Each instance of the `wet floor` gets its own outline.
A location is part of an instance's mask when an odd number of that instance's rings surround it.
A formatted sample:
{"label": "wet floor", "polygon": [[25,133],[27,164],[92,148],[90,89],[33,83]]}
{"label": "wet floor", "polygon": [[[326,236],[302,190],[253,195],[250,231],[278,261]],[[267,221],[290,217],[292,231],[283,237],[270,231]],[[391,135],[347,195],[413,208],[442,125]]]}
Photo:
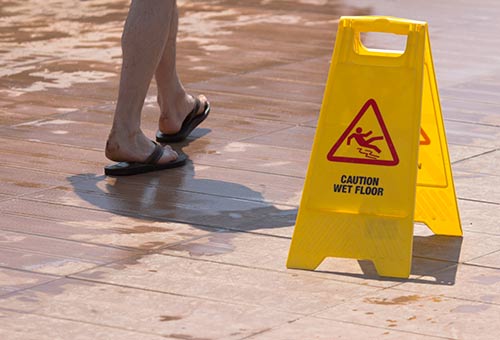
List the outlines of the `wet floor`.
{"label": "wet floor", "polygon": [[[498,167],[500,156],[500,48],[496,45],[500,7],[495,0],[422,2],[405,1],[333,0],[234,1],[220,0],[179,1],[178,71],[188,91],[208,95],[213,106],[210,117],[180,147],[192,160],[183,168],[127,178],[105,178],[103,148],[114,110],[121,59],[120,36],[130,1],[0,0],[0,338],[5,339],[251,339],[412,338],[493,339],[498,332],[497,318],[500,313],[500,200]],[[378,278],[371,263],[329,258],[316,272],[286,270],[285,266],[340,15],[395,15],[428,22],[464,233],[464,240],[431,235],[422,225],[415,228],[412,274],[408,281]],[[156,87],[153,82],[143,110],[143,130],[153,137],[157,123]],[[394,43],[388,36],[366,36],[366,45],[390,49]]]}

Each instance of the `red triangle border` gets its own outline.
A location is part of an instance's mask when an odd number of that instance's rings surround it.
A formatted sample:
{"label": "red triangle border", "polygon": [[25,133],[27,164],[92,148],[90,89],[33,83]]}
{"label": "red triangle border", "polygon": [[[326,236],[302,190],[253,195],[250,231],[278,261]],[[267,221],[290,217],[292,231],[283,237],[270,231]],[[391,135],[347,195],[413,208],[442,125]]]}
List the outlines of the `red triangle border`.
{"label": "red triangle border", "polygon": [[[357,115],[328,153],[327,158],[329,161],[336,162],[354,163],[389,166],[394,166],[399,164],[399,158],[382,117],[381,113],[375,100],[371,97],[363,106]],[[392,156],[392,160],[377,160],[360,158],[344,157],[339,157],[334,155],[339,148],[371,105],[372,107],[385,139]]]}

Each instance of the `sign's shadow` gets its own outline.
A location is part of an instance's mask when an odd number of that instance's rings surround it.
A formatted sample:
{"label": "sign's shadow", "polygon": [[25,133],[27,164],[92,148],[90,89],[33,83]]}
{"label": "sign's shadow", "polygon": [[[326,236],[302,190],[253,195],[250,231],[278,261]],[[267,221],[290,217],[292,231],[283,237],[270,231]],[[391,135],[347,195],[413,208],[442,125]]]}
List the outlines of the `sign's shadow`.
{"label": "sign's shadow", "polygon": [[455,283],[459,260],[463,239],[462,237],[454,237],[446,236],[433,235],[429,236],[414,236],[413,243],[414,241],[411,273],[409,279],[403,279],[379,276],[372,261],[368,260],[357,260],[362,273],[350,273],[327,270],[321,271],[327,273],[333,273],[337,275],[378,281],[399,282],[403,283],[407,282],[423,284],[440,285],[454,285]]}

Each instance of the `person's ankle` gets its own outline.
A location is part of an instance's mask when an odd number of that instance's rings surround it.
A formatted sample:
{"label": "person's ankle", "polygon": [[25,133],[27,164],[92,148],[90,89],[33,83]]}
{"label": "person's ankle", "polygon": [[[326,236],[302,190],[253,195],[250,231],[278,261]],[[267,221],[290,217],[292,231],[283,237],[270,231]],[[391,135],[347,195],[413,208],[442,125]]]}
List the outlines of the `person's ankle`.
{"label": "person's ankle", "polygon": [[159,128],[161,132],[168,134],[177,133],[181,127],[182,123],[188,114],[192,109],[195,102],[195,97],[182,91],[182,95],[177,95],[174,100],[170,101],[167,105],[160,105],[161,113],[159,119]]}
{"label": "person's ankle", "polygon": [[107,140],[106,143],[105,150],[105,154],[106,158],[107,158],[114,161],[118,161],[117,158],[117,154],[119,153],[120,149],[120,143],[116,140],[110,136]]}
{"label": "person's ankle", "polygon": [[114,126],[111,130],[108,136],[106,143],[105,152],[105,156],[109,159],[115,161],[120,161],[124,156],[129,157],[132,150],[138,150],[142,149],[141,146],[144,146],[145,142],[143,139],[147,139],[141,130],[130,130],[126,128],[121,128]]}
{"label": "person's ankle", "polygon": [[187,109],[192,105],[193,97],[184,91],[179,91],[171,95],[167,98],[164,96],[158,96],[157,101],[160,108],[161,115],[166,116],[173,117],[173,115],[181,115]]}

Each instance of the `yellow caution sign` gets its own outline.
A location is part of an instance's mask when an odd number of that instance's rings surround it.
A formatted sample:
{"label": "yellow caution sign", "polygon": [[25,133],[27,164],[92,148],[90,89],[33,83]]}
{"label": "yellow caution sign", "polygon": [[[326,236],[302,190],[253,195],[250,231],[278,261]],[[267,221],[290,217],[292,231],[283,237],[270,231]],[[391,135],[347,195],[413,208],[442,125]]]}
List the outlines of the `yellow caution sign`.
{"label": "yellow caution sign", "polygon": [[[461,235],[461,230],[432,60],[426,23],[387,17],[369,17],[342,17],[339,23],[338,33],[299,211],[286,267],[314,270],[326,257],[338,257],[372,260],[380,275],[405,278],[410,276],[414,218],[429,225],[436,234]],[[406,51],[373,50],[365,47],[360,40],[360,32],[379,32],[399,34],[407,37]]]}
{"label": "yellow caution sign", "polygon": [[437,235],[462,236],[458,209],[447,144],[438,91],[435,75],[429,37],[426,41],[424,64],[421,131],[417,183],[416,207],[415,212],[415,220],[424,223]]}

